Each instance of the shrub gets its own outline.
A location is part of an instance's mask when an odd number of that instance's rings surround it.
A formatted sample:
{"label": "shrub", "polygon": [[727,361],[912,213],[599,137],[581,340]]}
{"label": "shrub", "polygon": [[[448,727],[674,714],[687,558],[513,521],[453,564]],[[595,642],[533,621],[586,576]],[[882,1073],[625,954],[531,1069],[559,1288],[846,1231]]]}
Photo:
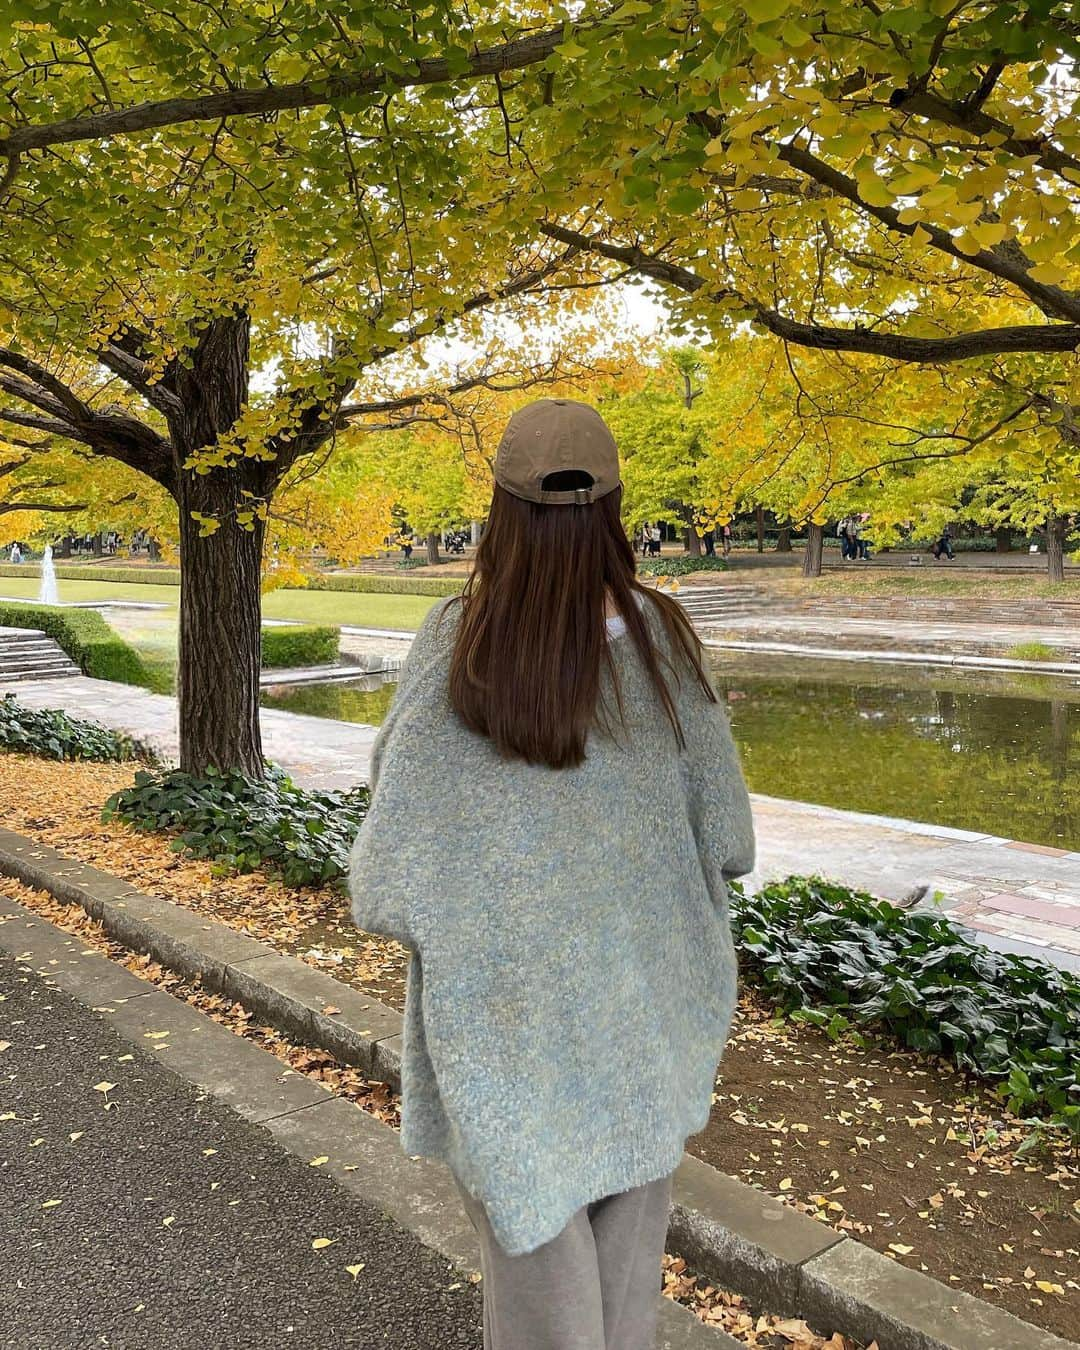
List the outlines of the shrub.
{"label": "shrub", "polygon": [[662,575],[681,576],[696,572],[710,571],[717,572],[729,570],[729,563],[721,557],[704,555],[697,557],[685,555],[680,557],[670,558],[655,558],[643,560],[638,564],[638,574],[651,576]]}
{"label": "shrub", "polygon": [[91,677],[156,688],[158,682],[135,650],[118,635],[96,610],[75,609],[12,601],[0,601],[0,625],[40,630],[53,637],[85,674]]}
{"label": "shrub", "polygon": [[[100,565],[89,563],[82,565],[69,565],[57,563],[53,566],[58,579],[139,584],[179,586],[180,580],[179,570],[165,565],[129,564]],[[40,564],[35,562],[20,564],[0,564],[0,576],[24,577],[28,575],[40,576]]]}
{"label": "shrub", "polygon": [[965,937],[957,925],[932,911],[908,911],[864,893],[813,878],[791,877],[747,897],[737,885],[731,888],[731,914],[736,941],[745,958],[744,972],[785,1010],[836,1035],[854,1025],[885,1031],[915,1050],[940,1054],[961,1067],[995,1081],[1010,1108],[1022,1114],[1047,1113],[1080,1143],[1080,979],[1047,963],[993,951]]}
{"label": "shrub", "polygon": [[336,627],[308,625],[278,625],[262,628],[262,666],[266,668],[299,667],[332,663],[337,660],[339,653],[340,630]]}
{"label": "shrub", "polygon": [[373,593],[411,594],[443,597],[460,593],[466,582],[466,577],[415,577],[372,574],[343,574],[325,573],[312,578],[309,583],[309,589]]}
{"label": "shrub", "polygon": [[172,848],[195,857],[212,859],[224,869],[247,872],[263,866],[280,874],[289,885],[316,885],[341,879],[346,873],[350,848],[367,809],[368,790],[361,786],[345,792],[301,790],[281,770],[271,769],[265,781],[252,781],[238,774],[208,773],[204,778],[176,770],[160,773],[138,771],[133,786],[110,796],[103,809],[103,819],[118,818],[142,830],[176,833]]}
{"label": "shrub", "polygon": [[57,760],[122,761],[135,758],[140,749],[131,738],[89,721],[69,717],[64,711],[56,709],[34,710],[19,705],[14,694],[9,693],[0,698],[0,748]]}
{"label": "shrub", "polygon": [[1009,649],[1008,654],[1012,659],[1030,661],[1053,661],[1060,658],[1061,654],[1058,650],[1040,641],[1027,641],[1015,645]]}

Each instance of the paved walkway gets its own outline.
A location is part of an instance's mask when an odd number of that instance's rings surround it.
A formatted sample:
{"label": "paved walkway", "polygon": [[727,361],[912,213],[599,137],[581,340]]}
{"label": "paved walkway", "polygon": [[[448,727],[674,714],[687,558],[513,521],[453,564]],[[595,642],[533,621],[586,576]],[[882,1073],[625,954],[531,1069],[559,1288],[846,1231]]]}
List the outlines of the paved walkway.
{"label": "paved walkway", "polygon": [[144,1033],[152,1039],[125,1040],[104,1020],[0,951],[0,985],[4,990],[4,1093],[0,1129],[5,1200],[0,1209],[0,1344],[7,1350],[59,1350],[63,1347],[114,1346],[134,1350],[181,1350],[196,1344],[263,1350],[279,1347],[348,1347],[355,1350],[437,1346],[450,1350],[480,1350],[481,1292],[418,1238],[204,1091],[169,1070],[168,1033]]}
{"label": "paved walkway", "polygon": [[[897,901],[925,891],[924,904],[940,903],[950,917],[969,926],[987,946],[1046,959],[1080,972],[1080,853],[967,831],[757,795],[753,798],[760,859],[753,881],[814,872]],[[266,754],[305,784],[344,789],[365,780],[376,728],[263,708],[261,718]],[[12,688],[27,707],[60,707],[146,740],[168,760],[178,758],[175,700],[129,686],[77,677],[0,687],[0,694]]]}
{"label": "paved walkway", "polygon": [[749,639],[776,642],[793,641],[814,647],[849,648],[877,648],[888,651],[983,654],[1002,658],[1020,644],[1036,642],[1055,649],[1058,660],[1080,662],[1080,630],[1048,625],[1015,625],[991,623],[862,618],[834,613],[819,614],[789,610],[772,613],[759,611],[742,615],[734,615],[715,624],[702,625],[709,636]]}

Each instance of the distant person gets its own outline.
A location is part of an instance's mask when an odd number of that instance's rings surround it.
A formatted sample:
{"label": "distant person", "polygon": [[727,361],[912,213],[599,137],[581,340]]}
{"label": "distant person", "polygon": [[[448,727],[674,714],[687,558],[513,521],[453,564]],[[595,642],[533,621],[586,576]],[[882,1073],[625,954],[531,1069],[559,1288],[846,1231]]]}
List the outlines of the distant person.
{"label": "distant person", "polygon": [[842,559],[846,560],[849,556],[849,550],[848,531],[849,521],[848,517],[844,517],[839,522],[837,528],[837,538],[839,539]]}
{"label": "distant person", "polygon": [[[617,445],[596,410],[560,397],[536,401],[516,411],[496,451],[491,515],[466,590],[435,605],[419,628],[370,756],[370,805],[348,859],[352,917],[362,931],[391,937],[410,951],[404,1023],[400,1149],[446,1163],[479,1240],[485,1350],[654,1350],[673,1175],[688,1140],[708,1119],[717,1066],[736,1006],[738,969],[730,928],[727,882],[753,868],[754,839],[750,805],[726,714],[685,611],[674,600],[640,583],[620,513],[622,490]],[[447,765],[464,793],[446,790]],[[638,769],[648,771],[649,792],[640,792]]]}
{"label": "distant person", "polygon": [[952,545],[951,526],[946,526],[930,551],[937,560],[944,556],[950,560],[954,560],[954,553]]}
{"label": "distant person", "polygon": [[650,552],[652,557],[659,557],[661,553],[661,532],[658,526],[654,524],[650,531]]}
{"label": "distant person", "polygon": [[10,562],[14,564],[20,564],[24,558],[18,542],[13,544],[10,555]]}
{"label": "distant person", "polygon": [[714,530],[710,529],[703,534],[702,539],[704,546],[706,556],[715,557],[715,535]]}
{"label": "distant person", "polygon": [[732,550],[732,530],[730,522],[723,525],[722,532],[722,548],[724,557],[729,556]]}
{"label": "distant person", "polygon": [[413,548],[413,538],[411,534],[403,531],[399,538],[399,542],[402,549],[405,562],[411,559]]}
{"label": "distant person", "polygon": [[869,560],[869,550],[867,541],[863,534],[863,525],[861,520],[852,520],[853,543],[855,551],[853,557],[857,560]]}

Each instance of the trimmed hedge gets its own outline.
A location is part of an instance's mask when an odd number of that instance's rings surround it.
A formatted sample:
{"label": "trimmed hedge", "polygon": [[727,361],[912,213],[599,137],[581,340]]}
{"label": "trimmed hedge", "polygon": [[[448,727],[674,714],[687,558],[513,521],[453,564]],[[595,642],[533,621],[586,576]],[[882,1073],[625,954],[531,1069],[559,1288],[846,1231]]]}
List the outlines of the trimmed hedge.
{"label": "trimmed hedge", "polygon": [[130,737],[86,720],[70,717],[61,709],[31,709],[21,706],[12,692],[0,698],[0,750],[26,753],[53,760],[126,761],[144,753]]}
{"label": "trimmed hedge", "polygon": [[816,878],[790,877],[748,897],[736,883],[730,890],[730,913],[744,973],[793,1018],[820,1026],[833,1038],[860,1026],[887,1034],[914,1050],[935,1054],[996,1083],[998,1093],[1018,1115],[1044,1115],[1080,1144],[1080,979],[1048,963],[991,950],[969,939],[960,927],[938,912],[904,909],[861,892]]}
{"label": "trimmed hedge", "polygon": [[704,555],[698,557],[683,555],[684,556],[654,558],[641,561],[638,565],[638,575],[658,576],[680,576],[700,572],[721,572],[729,570],[729,563],[721,557]]}
{"label": "trimmed hedge", "polygon": [[137,772],[134,785],[109,797],[102,811],[103,820],[118,818],[139,829],[176,834],[171,847],[190,856],[212,859],[222,870],[247,872],[264,867],[279,874],[287,885],[316,885],[344,881],[350,850],[368,806],[368,788],[360,786],[347,792],[303,790],[275,767],[262,782],[212,771],[202,778],[177,770],[161,773]]}
{"label": "trimmed hedge", "polygon": [[269,668],[316,666],[335,662],[339,654],[340,629],[336,627],[309,625],[275,626],[262,629],[262,667]]}
{"label": "trimmed hedge", "polygon": [[[163,565],[108,566],[89,563],[81,566],[66,564],[54,564],[55,575],[59,579],[178,586],[180,582],[180,570]],[[40,564],[32,561],[24,564],[0,564],[0,576],[18,577],[27,575],[40,576]]]}
{"label": "trimmed hedge", "polygon": [[309,588],[313,590],[346,591],[365,593],[411,594],[442,597],[459,594],[464,588],[467,578],[463,577],[400,577],[377,574],[322,574],[309,581]]}
{"label": "trimmed hedge", "polygon": [[[465,585],[466,577],[422,578],[376,574],[330,574],[313,575],[305,589],[373,593],[411,594],[442,597],[459,593]],[[89,565],[85,567],[56,567],[57,579],[177,586],[181,583],[179,569],[100,567]],[[39,575],[37,564],[0,565],[0,576]]]}
{"label": "trimmed hedge", "polygon": [[0,601],[0,625],[41,630],[53,638],[87,676],[156,689],[160,683],[135,650],[119,636],[96,610],[63,608],[26,602]]}

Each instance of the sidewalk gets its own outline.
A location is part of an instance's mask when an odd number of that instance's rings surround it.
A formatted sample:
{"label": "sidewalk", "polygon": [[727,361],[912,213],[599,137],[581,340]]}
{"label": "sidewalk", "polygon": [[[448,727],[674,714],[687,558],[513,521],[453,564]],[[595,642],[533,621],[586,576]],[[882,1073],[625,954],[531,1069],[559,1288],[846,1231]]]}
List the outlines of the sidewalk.
{"label": "sidewalk", "polygon": [[[988,946],[1051,961],[1067,969],[1080,970],[1080,853],[972,832],[755,795],[754,802],[759,864],[753,880],[759,882],[795,873],[816,873],[897,901],[920,892],[925,907],[940,893],[942,908]],[[305,785],[343,789],[366,780],[370,751],[378,728],[263,708],[261,718],[266,754]],[[166,759],[178,757],[175,700],[128,686],[78,676],[7,687],[0,680],[0,695],[11,687],[26,706],[62,708],[149,741]]]}

